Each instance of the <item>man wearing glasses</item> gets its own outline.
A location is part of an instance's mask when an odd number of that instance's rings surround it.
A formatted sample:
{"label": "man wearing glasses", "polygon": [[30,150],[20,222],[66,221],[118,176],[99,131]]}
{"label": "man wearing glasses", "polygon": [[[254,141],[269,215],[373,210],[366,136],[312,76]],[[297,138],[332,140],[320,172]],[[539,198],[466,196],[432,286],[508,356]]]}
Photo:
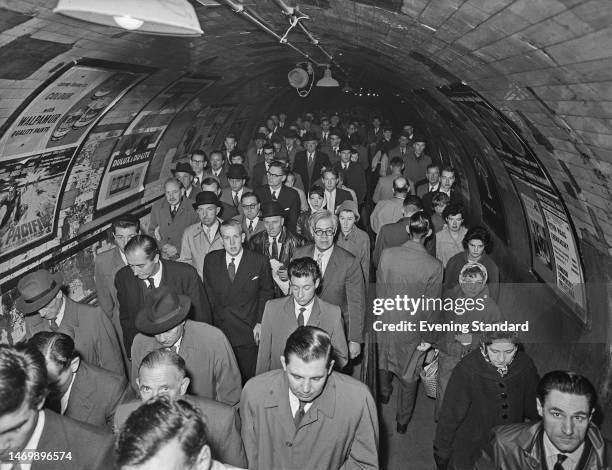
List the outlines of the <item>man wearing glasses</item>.
{"label": "man wearing glasses", "polygon": [[273,144],[265,144],[263,147],[263,156],[264,160],[256,164],[253,169],[252,174],[251,184],[255,190],[263,185],[267,184],[267,172],[269,171],[269,167],[270,163],[274,160],[275,156],[275,150]]}
{"label": "man wearing glasses", "polygon": [[334,243],[338,225],[337,217],[328,210],[322,210],[312,215],[309,222],[310,228],[315,241],[314,245],[310,245],[296,249],[294,258],[310,257],[314,259],[319,266],[322,276],[322,289],[319,296],[321,300],[339,306],[343,317],[344,327],[349,345],[349,353],[350,359],[355,359],[360,353],[363,340],[363,326],[365,311],[365,291],[364,278],[359,261],[356,257]]}
{"label": "man wearing glasses", "polygon": [[192,167],[195,174],[192,183],[198,192],[201,188],[202,182],[206,176],[205,173],[205,169],[207,165],[207,158],[204,152],[200,151],[192,154],[190,159],[190,163]]}
{"label": "man wearing glasses", "polygon": [[269,167],[267,173],[268,183],[255,190],[261,202],[277,201],[281,206],[283,215],[285,219],[285,225],[291,232],[296,233],[297,220],[300,212],[300,201],[298,193],[293,189],[283,184],[286,178],[286,167],[282,162],[274,160],[269,163]]}
{"label": "man wearing glasses", "polygon": [[257,195],[253,192],[243,192],[241,200],[241,206],[243,213],[236,216],[233,219],[240,222],[247,241],[256,234],[263,231],[266,229],[261,216],[260,215],[260,201]]}

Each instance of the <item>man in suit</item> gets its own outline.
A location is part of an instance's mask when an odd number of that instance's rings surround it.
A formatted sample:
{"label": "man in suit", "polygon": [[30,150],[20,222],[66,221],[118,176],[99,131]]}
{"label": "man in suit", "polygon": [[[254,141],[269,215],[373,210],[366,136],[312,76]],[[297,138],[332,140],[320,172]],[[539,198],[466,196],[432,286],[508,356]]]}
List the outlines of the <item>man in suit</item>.
{"label": "man in suit", "polygon": [[285,218],[285,226],[291,231],[295,233],[298,217],[300,213],[300,201],[299,196],[295,190],[284,185],[287,170],[285,166],[282,162],[274,160],[270,163],[268,171],[268,183],[255,190],[260,199],[262,204],[269,201],[277,201],[280,205],[283,211],[283,215]]}
{"label": "man in suit", "polygon": [[[441,172],[439,189],[438,192],[442,192],[448,195],[450,199],[450,204],[463,204],[463,198],[457,190],[453,188],[456,178],[456,170],[452,167],[444,167]],[[432,215],[433,213],[432,200],[436,192],[429,192],[423,196],[423,202],[424,208],[428,214]]]}
{"label": "man in suit", "polygon": [[329,140],[327,145],[321,147],[321,151],[327,155],[328,155],[330,163],[333,165],[340,161],[340,146],[342,139],[342,132],[337,128],[331,128],[329,132]]}
{"label": "man in suit", "polygon": [[[407,229],[411,235],[411,239],[399,247],[388,248],[383,251],[377,271],[376,299],[388,299],[406,295],[410,298],[436,299],[441,297],[443,272],[442,263],[427,253],[424,245],[425,241],[431,234],[430,222],[425,212],[419,211],[411,216]],[[392,375],[397,377],[400,391],[397,395],[396,416],[397,432],[402,434],[406,432],[416,400],[419,376],[426,350],[431,346],[421,340],[422,334],[418,331],[401,333],[377,332],[379,381],[382,403],[388,403],[392,390]],[[399,308],[384,311],[384,322],[390,324],[412,319],[427,320],[434,313],[423,308],[407,311]]]}
{"label": "man in suit", "polygon": [[188,469],[193,470],[241,470],[237,467],[226,465],[213,458],[211,447],[213,443],[209,443],[209,429],[196,407],[186,400],[174,400],[164,394],[150,400],[139,407],[128,418],[117,439],[117,461],[120,470]]}
{"label": "man in suit", "polygon": [[132,346],[132,383],[137,391],[139,386],[135,383],[141,362],[148,353],[158,348],[171,348],[185,360],[186,368],[191,380],[190,389],[191,393],[234,406],[239,400],[241,384],[237,363],[227,338],[219,329],[207,324],[186,319],[191,303],[189,297],[178,295],[165,285],[151,292],[142,310],[136,316],[136,326],[139,332],[134,339]]}
{"label": "man in suit", "polygon": [[396,177],[393,182],[393,198],[391,199],[379,201],[376,205],[370,216],[370,223],[372,229],[377,235],[383,225],[396,222],[403,216],[403,203],[408,194],[410,187],[407,180],[403,177]]}
{"label": "man in suit", "polygon": [[246,155],[246,163],[249,175],[253,176],[253,170],[256,164],[264,162],[263,148],[266,142],[266,138],[265,134],[257,133],[254,140],[254,145],[248,148]]}
{"label": "man in suit", "polygon": [[130,215],[125,215],[113,221],[111,225],[110,232],[115,246],[111,249],[96,255],[94,262],[94,277],[98,304],[104,313],[108,316],[116,331],[122,351],[122,356],[127,367],[127,356],[123,343],[123,336],[119,316],[119,307],[116,289],[114,282],[116,274],[120,269],[127,265],[127,259],[124,252],[125,246],[130,239],[140,233],[140,223],[138,219]]}
{"label": "man in suit", "polygon": [[224,141],[224,148],[223,152],[224,162],[224,166],[228,167],[231,163],[231,158],[237,146],[237,142],[235,136],[232,134],[228,134]]}
{"label": "man in suit", "polygon": [[273,144],[265,144],[263,147],[263,161],[258,162],[254,167],[252,172],[251,185],[255,190],[264,185],[268,183],[267,175],[269,168],[270,163],[274,160],[275,156],[275,150]]}
{"label": "man in suit", "polygon": [[490,469],[509,470],[519,469],[534,470],[545,468],[556,470],[575,469],[604,470],[609,468],[606,453],[606,444],[599,430],[593,420],[593,416],[597,407],[597,396],[595,388],[587,378],[574,372],[557,370],[550,372],[543,376],[538,385],[537,409],[542,421],[499,426],[493,429],[490,442],[483,450],[475,465],[474,470],[486,470]]}
{"label": "man in suit", "polygon": [[265,308],[262,323],[262,331],[258,354],[256,375],[272,370],[282,368],[281,357],[288,337],[299,326],[309,325],[319,327],[330,334],[335,364],[340,371],[348,362],[348,348],[344,331],[341,312],[339,307],[328,303],[315,296],[321,280],[320,269],[314,260],[308,257],[295,259],[287,267],[290,295],[285,297],[268,301]]}
{"label": "man in suit", "polygon": [[193,205],[200,219],[198,223],[192,225],[186,228],[183,234],[182,245],[179,261],[191,264],[196,270],[201,279],[204,258],[208,252],[223,248],[219,228],[222,221],[218,216],[221,209],[221,204],[216,194],[210,191],[201,191]]}
{"label": "man in suit", "polygon": [[422,202],[418,197],[410,195],[404,199],[402,208],[403,216],[396,222],[383,225],[380,230],[377,236],[374,251],[372,256],[372,260],[375,266],[378,266],[382,253],[385,248],[400,246],[410,240],[410,235],[407,229],[410,217],[417,212],[423,210]]}
{"label": "man in suit", "polygon": [[297,153],[302,152],[304,149],[295,142],[298,136],[294,130],[288,130],[284,136],[284,144],[280,151],[276,155],[276,159],[288,161],[292,168],[293,167],[295,159]]}
{"label": "man in suit", "polygon": [[[52,468],[56,470],[106,470],[114,468],[113,441],[111,434],[100,429],[71,419],[43,409],[47,391],[47,376],[44,358],[36,348],[23,343],[16,346],[0,345],[0,460],[3,468],[17,469],[26,467],[32,470],[42,470]],[[47,453],[59,456],[56,461],[31,459],[32,452]]]}
{"label": "man in suit", "polygon": [[279,297],[284,295],[280,285],[288,280],[287,273],[287,267],[294,254],[296,249],[307,244],[307,240],[303,237],[288,231],[284,225],[285,221],[281,205],[277,202],[273,201],[262,203],[261,214],[261,218],[263,219],[265,230],[251,237],[247,244],[248,249],[266,256],[270,261],[273,278],[276,284],[275,289],[275,297]]}
{"label": "man in suit", "polygon": [[265,256],[243,248],[245,237],[240,224],[236,220],[222,223],[221,230],[224,249],[209,253],[204,260],[204,283],[209,299],[213,324],[223,331],[232,345],[244,383],[254,375],[257,355],[257,346],[260,340],[261,330],[261,321],[266,301],[273,297],[274,285],[268,260]]}
{"label": "man in suit", "polygon": [[209,168],[206,172],[206,176],[214,177],[218,182],[221,189],[229,187],[229,184],[227,180],[226,168],[223,153],[217,149],[210,154],[210,163]]}
{"label": "man in suit", "polygon": [[329,133],[331,126],[330,119],[326,116],[320,116],[320,125],[318,130],[314,133],[318,139],[322,146],[327,145],[329,140]]}
{"label": "man in suit", "polygon": [[378,469],[378,423],[376,405],[366,385],[344,374],[333,371],[332,346],[330,336],[322,329],[312,326],[298,327],[288,338],[281,360],[282,370],[275,370],[256,376],[245,385],[240,402],[240,413],[242,421],[242,435],[250,470],[279,469],[299,469],[308,470],[331,469]]}
{"label": "man in suit", "polygon": [[243,165],[233,164],[228,167],[227,174],[229,187],[222,190],[221,195],[219,199],[226,204],[233,206],[237,214],[243,214],[240,202],[243,194],[252,191],[245,185],[248,177],[248,174]]}
{"label": "man in suit", "polygon": [[349,355],[351,360],[360,355],[363,338],[363,333],[365,310],[365,290],[364,279],[359,261],[356,257],[334,243],[338,225],[337,217],[327,210],[323,210],[314,214],[309,221],[311,232],[315,241],[314,245],[309,245],[296,250],[294,258],[311,257],[316,261],[320,268],[322,276],[322,287],[319,297],[326,302],[339,306],[342,313],[344,328],[349,344]]}
{"label": "man in suit", "polygon": [[381,120],[380,116],[373,116],[370,127],[367,134],[367,142],[371,147],[375,147],[381,139],[382,137]]}
{"label": "man in suit", "polygon": [[259,198],[254,192],[248,192],[242,194],[241,206],[244,215],[238,215],[232,218],[240,223],[247,242],[255,235],[266,230],[264,223],[260,215],[260,206],[261,206]]}
{"label": "man in suit", "polygon": [[45,403],[45,407],[60,414],[91,425],[112,429],[114,415],[118,405],[124,397],[128,383],[125,377],[88,364],[80,358],[75,348],[74,341],[66,333],[40,332],[28,340],[28,344],[39,350],[44,357],[49,381],[49,393]]}
{"label": "man in suit", "polygon": [[[409,145],[410,139],[408,135],[402,132],[398,138],[397,146],[396,146],[389,150],[388,154],[387,154],[389,161],[396,157],[401,158],[405,168],[409,153],[410,155],[411,150]],[[390,170],[388,167],[388,174]]]}
{"label": "man in suit", "polygon": [[183,399],[187,401],[195,407],[206,425],[211,449],[213,456],[221,461],[246,468],[246,459],[239,429],[239,418],[235,409],[229,405],[204,397],[186,394],[190,381],[186,367],[185,360],[171,348],[163,348],[151,351],[143,359],[138,370],[138,375],[136,379],[140,399],[135,400],[119,405],[115,414],[114,430],[117,435],[129,415],[143,403],[157,396],[166,395],[172,400]]}
{"label": "man in suit", "polygon": [[206,176],[206,168],[208,164],[208,159],[204,151],[197,151],[192,153],[190,157],[190,162],[191,166],[194,171],[193,186],[199,191],[201,187],[202,182]]}
{"label": "man in suit", "polygon": [[197,222],[198,218],[192,206],[192,201],[182,196],[182,185],[180,181],[173,177],[167,179],[164,184],[165,192],[165,197],[154,203],[151,209],[151,215],[149,227],[149,234],[160,242],[161,254],[164,259],[175,260],[180,256],[181,244],[184,229]]}
{"label": "man in suit", "polygon": [[316,135],[312,133],[308,133],[301,139],[306,150],[296,153],[295,160],[293,166],[293,171],[300,175],[302,181],[305,189],[310,189],[316,180],[320,177],[321,168],[331,166],[327,155],[322,152],[317,150],[318,141]]}
{"label": "man in suit", "polygon": [[115,285],[117,289],[121,324],[123,332],[125,348],[130,353],[133,339],[137,332],[135,325],[136,314],[143,308],[146,297],[152,289],[162,286],[168,286],[176,293],[190,297],[191,301],[190,319],[211,323],[211,317],[207,305],[206,293],[201,280],[195,268],[185,263],[164,260],[160,258],[158,245],[153,238],[145,235],[138,235],[130,240],[125,249],[128,265],[118,272],[115,279]]}
{"label": "man in suit", "polygon": [[[222,190],[219,184],[219,180],[211,176],[207,176],[202,183],[202,191],[207,191],[212,192],[219,198],[221,194]],[[223,221],[231,220],[234,217],[239,213],[237,209],[233,204],[229,204],[222,201],[220,201],[221,206],[221,210],[218,215]]]}
{"label": "man in suit", "polygon": [[404,159],[404,176],[408,179],[414,182],[415,185],[419,185],[424,181],[428,166],[432,163],[432,159],[425,153],[426,143],[425,138],[421,135],[415,135],[413,139],[412,148],[408,153]]}
{"label": "man in suit", "polygon": [[321,174],[325,191],[324,195],[325,201],[325,206],[330,212],[334,213],[336,208],[342,204],[345,200],[353,200],[351,194],[347,191],[338,187],[339,179],[339,171],[333,167],[327,167],[322,170]]}
{"label": "man in suit", "polygon": [[186,162],[179,162],[176,166],[172,173],[176,179],[180,181],[182,185],[184,192],[183,196],[188,199],[194,201],[198,192],[200,192],[200,188],[193,185],[193,181],[195,174],[190,164]]}
{"label": "man in suit", "polygon": [[[334,164],[334,167],[338,173],[342,175],[343,184],[347,187],[355,191],[358,206],[359,205],[364,202],[367,188],[366,185],[366,178],[364,168],[356,162],[351,162],[351,155],[354,149],[347,143],[341,143],[339,149],[339,155],[340,161]],[[342,203],[337,203],[336,206],[337,207]]]}
{"label": "man in suit", "polygon": [[17,289],[20,295],[15,304],[18,310],[25,315],[30,315],[25,317],[26,337],[29,338],[41,331],[57,331],[71,336],[81,357],[91,364],[121,375],[125,374],[119,341],[116,332],[107,316],[98,307],[77,303],[64,294],[61,288],[63,283],[63,275],[59,272],[52,274],[45,269],[41,269],[25,276],[18,281]]}
{"label": "man in suit", "polygon": [[426,177],[426,181],[424,181],[416,187],[416,192],[419,197],[423,198],[426,194],[438,192],[440,188],[440,166],[436,164],[430,164],[427,168]]}

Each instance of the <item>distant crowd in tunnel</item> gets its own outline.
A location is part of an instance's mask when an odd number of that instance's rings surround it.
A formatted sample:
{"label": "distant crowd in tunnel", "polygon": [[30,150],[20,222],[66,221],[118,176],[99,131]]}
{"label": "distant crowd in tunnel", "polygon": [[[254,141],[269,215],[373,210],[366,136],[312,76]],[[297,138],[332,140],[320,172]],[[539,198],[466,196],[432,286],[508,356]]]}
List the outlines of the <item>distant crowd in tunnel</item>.
{"label": "distant crowd in tunnel", "polygon": [[[568,470],[607,468],[603,439],[592,419],[598,402],[592,383],[574,372],[539,371],[520,344],[525,325],[497,305],[504,286],[492,253],[492,234],[472,217],[457,184],[458,171],[428,152],[428,138],[410,123],[392,123],[374,114],[367,123],[334,112],[307,113],[290,121],[288,112],[271,115],[242,150],[235,135],[226,135],[223,148],[210,151],[190,146],[163,183],[164,195],[151,206],[150,217],[140,220],[129,213],[116,218],[109,230],[113,247],[95,256],[96,306],[75,303],[62,291],[63,273],[38,270],[19,279],[17,307],[25,316],[27,345],[0,346],[0,444],[4,429],[23,417],[29,430],[1,449],[2,470],[10,455],[29,449],[52,450],[63,443],[46,438],[45,425],[80,437],[69,468],[318,469],[381,469],[379,450],[380,407],[395,406],[396,433],[405,434],[411,422],[421,379],[436,404],[433,419],[437,424],[433,453],[438,470],[542,468]],[[9,385],[24,392],[10,398]]]}

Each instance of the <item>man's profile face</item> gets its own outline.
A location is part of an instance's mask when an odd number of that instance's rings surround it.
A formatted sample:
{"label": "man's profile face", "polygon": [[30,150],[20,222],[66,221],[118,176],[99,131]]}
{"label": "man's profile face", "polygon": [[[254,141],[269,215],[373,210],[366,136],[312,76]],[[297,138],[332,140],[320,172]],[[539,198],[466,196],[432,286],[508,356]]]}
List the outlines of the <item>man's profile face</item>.
{"label": "man's profile face", "polygon": [[215,222],[220,209],[216,204],[201,204],[196,210],[201,223],[208,227],[212,226]]}
{"label": "man's profile face", "polygon": [[80,362],[79,358],[74,358],[66,367],[62,368],[52,360],[46,360],[46,367],[48,374],[48,384],[50,392],[49,393],[59,399],[68,391],[73,375],[78,369]]}
{"label": "man's profile face", "polygon": [[175,172],[175,176],[181,183],[185,189],[188,189],[191,185],[193,180],[193,176],[189,173],[185,172]]}
{"label": "man's profile face", "polygon": [[223,158],[222,154],[218,153],[213,153],[210,157],[211,168],[214,172],[215,171],[219,170],[223,165]]}
{"label": "man's profile face", "polygon": [[299,358],[294,354],[290,354],[287,361],[282,355],[281,361],[289,382],[289,387],[292,392],[300,401],[308,403],[314,401],[323,391],[328,377],[332,370],[333,362],[328,367],[327,362],[327,358],[323,357],[306,362]]}
{"label": "man's profile face", "polygon": [[538,412],[542,418],[544,430],[550,440],[559,451],[565,453],[570,453],[575,450],[584,442],[592,416],[587,397],[583,395],[578,395],[562,392],[554,389],[546,395],[543,405],[538,398],[537,403]]}
{"label": "man's profile face", "polygon": [[300,277],[292,276],[290,279],[290,286],[291,294],[299,305],[304,306],[309,304],[314,297],[320,282],[318,278],[315,282],[312,275],[310,275]]}
{"label": "man's profile face", "polygon": [[170,398],[175,399],[185,394],[189,383],[189,379],[182,377],[177,368],[171,365],[162,364],[154,367],[141,367],[137,378],[138,390],[142,401],[164,394]]}
{"label": "man's profile face", "polygon": [[227,253],[231,256],[235,256],[239,254],[242,248],[243,243],[245,238],[245,234],[241,232],[240,227],[236,226],[227,226],[220,229],[223,245]]}
{"label": "man's profile face", "polygon": [[446,192],[451,189],[452,185],[454,184],[455,178],[454,173],[451,171],[443,171],[441,176],[440,178],[441,184],[441,188]]}
{"label": "man's profile face", "polygon": [[158,269],[159,255],[156,255],[150,260],[142,248],[138,248],[126,253],[127,262],[136,277],[143,280],[152,276]]}
{"label": "man's profile face", "polygon": [[45,320],[52,320],[56,318],[59,312],[62,305],[63,300],[63,296],[60,290],[55,297],[46,305],[38,310],[39,315]]}
{"label": "man's profile face", "polygon": [[124,252],[125,246],[132,238],[138,234],[136,227],[131,226],[123,228],[121,227],[116,227],[114,230],[113,237],[116,245],[117,245],[121,252]]}
{"label": "man's profile face", "polygon": [[[209,470],[212,465],[210,451],[205,452],[201,452],[194,464],[190,465],[178,439],[175,438],[161,446],[154,455],[147,459],[143,463],[136,465],[126,465],[121,467],[121,470]],[[208,449],[208,446],[204,446],[204,449]]]}
{"label": "man's profile face", "polygon": [[173,206],[179,204],[181,199],[181,188],[180,184],[174,181],[171,181],[165,184],[165,196],[168,203]]}
{"label": "man's profile face", "polygon": [[14,453],[24,450],[25,445],[27,444],[32,434],[37,423],[38,413],[38,409],[32,409],[25,401],[17,410],[0,416],[0,461],[6,462],[10,460],[10,452]]}
{"label": "man's profile face", "polygon": [[278,236],[281,232],[282,228],[284,224],[284,218],[281,216],[270,216],[263,219],[263,220],[266,231],[270,237],[274,237]]}
{"label": "man's profile face", "polygon": [[173,347],[181,337],[184,331],[184,322],[181,322],[176,326],[164,332],[154,335],[155,339],[160,343],[162,347],[169,348]]}

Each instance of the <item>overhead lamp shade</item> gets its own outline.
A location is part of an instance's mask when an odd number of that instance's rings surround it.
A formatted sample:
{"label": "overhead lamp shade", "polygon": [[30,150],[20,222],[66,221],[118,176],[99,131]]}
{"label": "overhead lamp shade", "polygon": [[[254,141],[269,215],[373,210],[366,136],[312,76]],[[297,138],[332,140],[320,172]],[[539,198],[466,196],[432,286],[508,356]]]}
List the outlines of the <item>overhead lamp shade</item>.
{"label": "overhead lamp shade", "polygon": [[169,36],[195,37],[203,34],[194,7],[186,0],[59,0],[57,6],[53,11],[63,15],[92,23],[121,28],[140,33]]}
{"label": "overhead lamp shade", "polygon": [[292,69],[288,74],[288,79],[291,86],[297,89],[303,88],[308,84],[309,80],[309,75],[305,69],[298,67]]}
{"label": "overhead lamp shade", "polygon": [[329,67],[328,66],[324,72],[324,76],[317,82],[316,86],[319,87],[339,87],[339,82],[332,77],[331,71]]}

